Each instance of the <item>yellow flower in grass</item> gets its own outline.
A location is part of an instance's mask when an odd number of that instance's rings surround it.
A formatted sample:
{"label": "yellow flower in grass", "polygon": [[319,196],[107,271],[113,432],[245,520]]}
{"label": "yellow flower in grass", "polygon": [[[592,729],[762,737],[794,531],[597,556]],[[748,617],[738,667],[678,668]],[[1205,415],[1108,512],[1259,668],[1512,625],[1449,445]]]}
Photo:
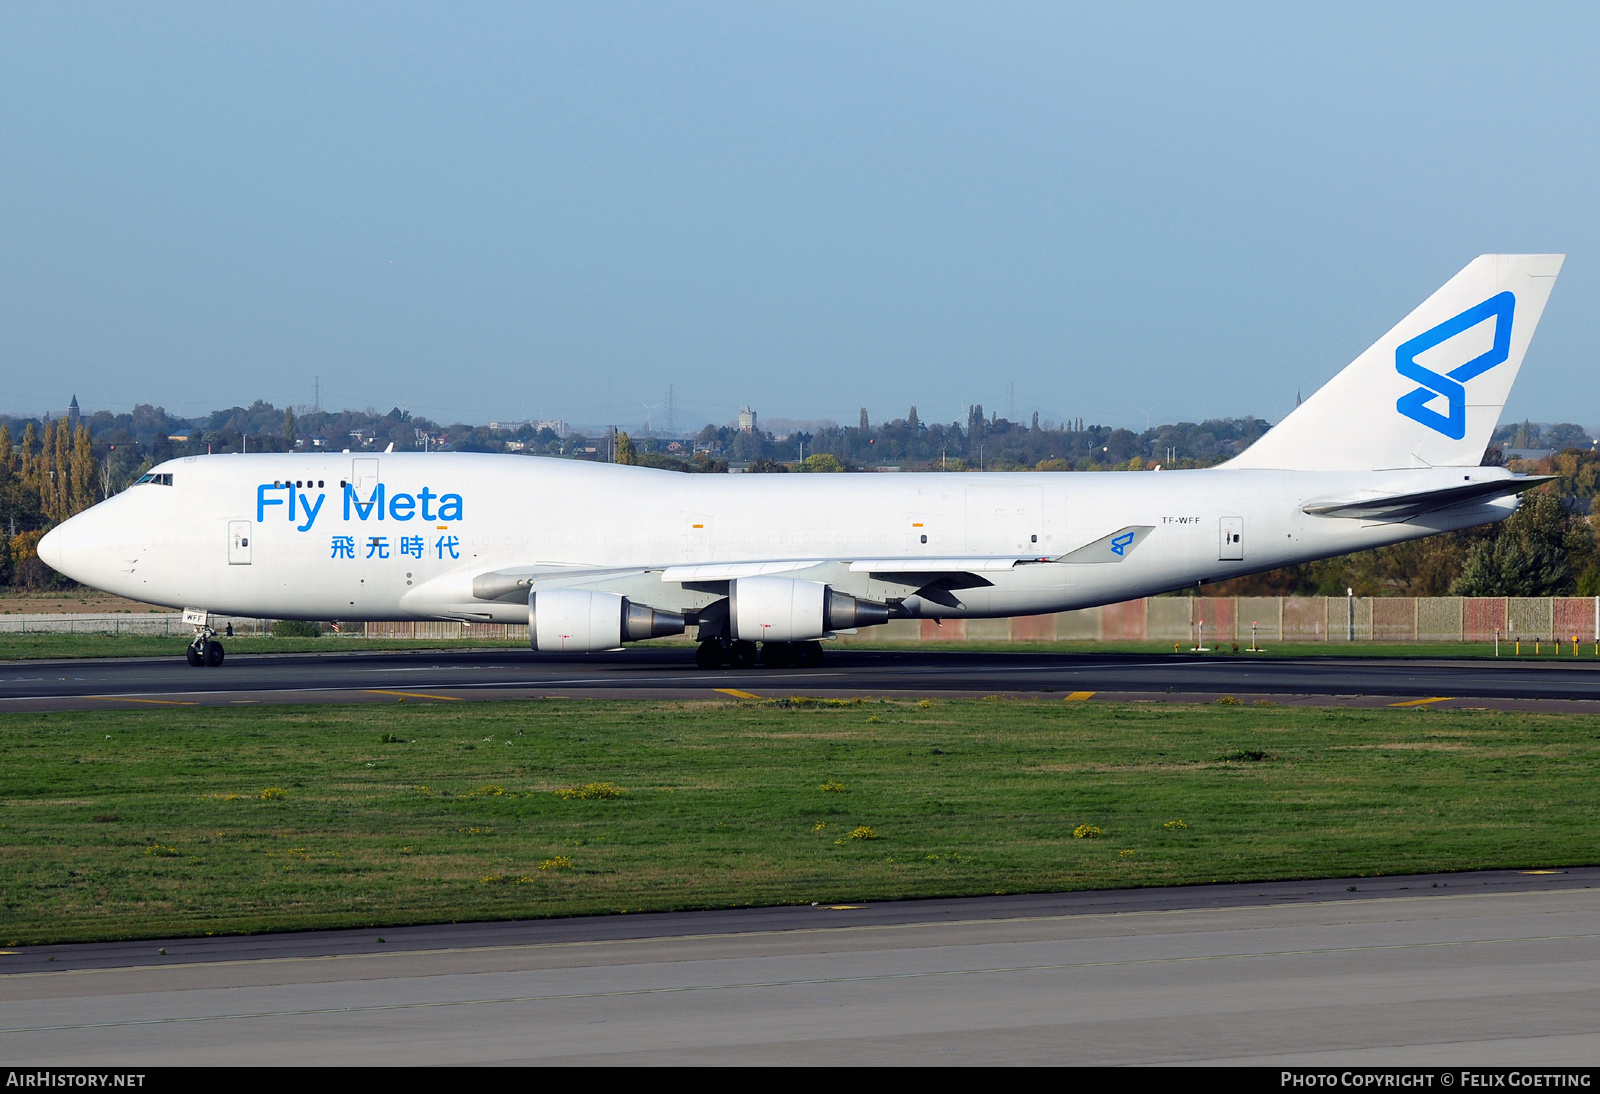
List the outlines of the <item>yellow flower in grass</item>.
{"label": "yellow flower in grass", "polygon": [[861,825],[847,835],[835,841],[835,845],[841,845],[853,840],[874,840],[879,838],[875,830],[869,826]]}

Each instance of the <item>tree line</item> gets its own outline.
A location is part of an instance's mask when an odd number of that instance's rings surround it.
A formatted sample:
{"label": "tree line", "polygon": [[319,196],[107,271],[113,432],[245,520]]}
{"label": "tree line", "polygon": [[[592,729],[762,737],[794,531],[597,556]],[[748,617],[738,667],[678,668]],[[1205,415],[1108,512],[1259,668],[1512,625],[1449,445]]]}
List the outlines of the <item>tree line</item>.
{"label": "tree line", "polygon": [[0,521],[4,522],[5,537],[0,538],[0,584],[47,585],[57,576],[37,558],[37,543],[47,529],[109,496],[110,486],[100,475],[89,428],[81,422],[74,430],[66,419],[44,421],[42,431],[32,422],[26,424],[19,439],[14,440],[8,424],[0,424]]}
{"label": "tree line", "polygon": [[[512,429],[437,424],[404,412],[282,410],[261,400],[198,418],[198,427],[147,404],[121,415],[100,411],[71,428],[67,419],[0,419],[0,584],[43,585],[64,581],[37,558],[36,544],[47,529],[120,490],[157,462],[202,451],[304,451],[316,437],[325,449],[440,446],[459,451],[507,451],[634,464],[690,473],[727,473],[737,461],[750,473],[869,471],[893,462],[906,470],[986,471],[1131,470],[1212,466],[1236,455],[1270,428],[1261,418],[1237,418],[1163,424],[1139,433],[1076,421],[1015,423],[974,405],[964,422],[926,423],[913,405],[907,416],[871,425],[864,409],[858,426],[827,425],[785,436],[708,425],[676,452],[667,451],[668,439],[616,433],[589,438],[524,424]],[[1513,465],[1519,470],[1555,476],[1555,481],[1526,496],[1520,510],[1506,522],[1187,590],[1212,595],[1400,595],[1600,595],[1600,556],[1590,509],[1600,486],[1600,459],[1591,442]],[[1542,427],[1526,422],[1497,429],[1497,444],[1536,448],[1553,441],[1585,441],[1586,431],[1571,423]],[[1502,463],[1500,447],[1491,446],[1484,463]]]}

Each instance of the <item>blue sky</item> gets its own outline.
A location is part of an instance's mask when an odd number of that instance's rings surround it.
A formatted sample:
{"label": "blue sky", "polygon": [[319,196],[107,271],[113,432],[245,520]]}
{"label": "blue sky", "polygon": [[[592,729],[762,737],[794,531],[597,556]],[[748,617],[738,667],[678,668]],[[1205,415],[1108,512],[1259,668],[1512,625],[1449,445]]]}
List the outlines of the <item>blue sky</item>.
{"label": "blue sky", "polygon": [[400,406],[449,422],[544,416],[634,428],[673,386],[680,427],[729,421],[745,401],[769,417],[902,417],[952,421],[971,403],[1018,413],[1127,425],[1248,413],[1275,420],[1482,251],[1565,251],[1570,255],[1506,415],[1600,422],[1595,398],[1600,8],[1576,5],[588,4],[565,5],[6,5],[0,16],[0,359],[7,412],[54,411],[75,391],[87,410],[151,401],[188,415],[258,398],[306,404],[319,376],[326,406]]}

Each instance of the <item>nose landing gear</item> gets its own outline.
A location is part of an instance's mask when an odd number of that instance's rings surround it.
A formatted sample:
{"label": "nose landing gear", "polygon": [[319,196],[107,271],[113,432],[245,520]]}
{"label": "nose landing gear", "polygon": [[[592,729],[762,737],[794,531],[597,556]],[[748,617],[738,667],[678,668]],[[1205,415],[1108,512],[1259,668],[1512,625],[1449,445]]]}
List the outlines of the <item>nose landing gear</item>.
{"label": "nose landing gear", "polygon": [[204,635],[197,635],[195,641],[190,644],[186,652],[187,662],[194,667],[216,667],[222,664],[225,656],[225,651],[222,643]]}
{"label": "nose landing gear", "polygon": [[[192,624],[194,632],[194,637],[186,652],[186,660],[191,667],[217,667],[223,663],[225,653],[222,643],[215,640],[216,632],[209,624],[208,612],[190,609],[184,612],[185,621]],[[231,623],[228,628],[231,634]]]}
{"label": "nose landing gear", "polygon": [[195,640],[189,643],[189,663],[197,669],[203,665],[208,669],[216,669],[222,662],[222,657],[228,656],[217,639],[195,634]]}

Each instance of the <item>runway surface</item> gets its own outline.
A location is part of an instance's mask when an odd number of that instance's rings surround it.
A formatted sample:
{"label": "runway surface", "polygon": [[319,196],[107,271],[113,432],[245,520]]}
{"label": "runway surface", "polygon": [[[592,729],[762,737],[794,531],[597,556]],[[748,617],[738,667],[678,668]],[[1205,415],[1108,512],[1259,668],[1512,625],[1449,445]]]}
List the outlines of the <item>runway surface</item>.
{"label": "runway surface", "polygon": [[1600,713],[1600,662],[1570,659],[1470,661],[1342,658],[1250,658],[1246,656],[1069,654],[926,650],[890,651],[834,649],[819,669],[698,670],[686,648],[655,648],[563,657],[508,649],[362,652],[233,656],[217,669],[190,668],[181,658],[0,662],[0,711],[88,709],[148,704],[201,705],[384,701],[402,698],[446,701],[559,697],[614,698],[694,698],[807,695],[956,696],[1000,694],[1153,701],[1212,701],[1221,696],[1314,704],[1471,706]]}
{"label": "runway surface", "polygon": [[1600,1049],[1600,869],[1511,872],[1025,896],[35,948],[0,956],[0,1053],[16,1066],[218,1064],[727,1063],[1092,1063],[1396,1064],[1554,1067],[1592,1064]]}

